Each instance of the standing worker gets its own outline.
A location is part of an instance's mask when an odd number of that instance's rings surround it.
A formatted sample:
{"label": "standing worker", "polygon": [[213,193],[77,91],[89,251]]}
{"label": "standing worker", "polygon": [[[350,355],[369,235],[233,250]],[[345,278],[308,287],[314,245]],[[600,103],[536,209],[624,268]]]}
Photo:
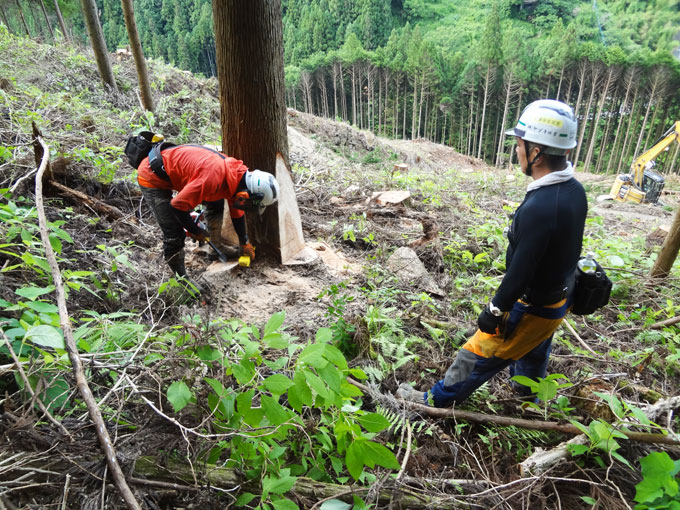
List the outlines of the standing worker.
{"label": "standing worker", "polygon": [[[219,246],[224,244],[221,235],[225,198],[229,205],[231,219],[240,244],[239,254],[255,259],[255,250],[248,239],[244,214],[245,210],[262,212],[265,207],[276,202],[279,196],[279,186],[274,176],[260,170],[249,171],[243,162],[206,147],[191,145],[181,145],[152,151],[140,163],[138,169],[138,181],[144,198],[151,207],[163,233],[163,256],[170,267],[179,277],[186,277],[184,246],[186,230],[189,236],[200,242],[210,240]],[[206,203],[207,231],[196,224],[190,214],[200,203]],[[160,158],[159,164],[149,164],[156,158]],[[173,198],[173,190],[178,192]]]}
{"label": "standing worker", "polygon": [[[577,122],[571,108],[562,102],[551,100],[539,100],[528,105],[524,110],[516,127],[505,133],[517,137],[516,151],[522,171],[534,180],[528,185],[524,200],[515,213],[508,234],[509,245],[506,254],[506,273],[494,296],[479,316],[477,331],[462,347],[443,378],[427,391],[418,391],[403,382],[396,394],[407,400],[443,407],[462,402],[476,389],[498,372],[509,366],[511,375],[521,375],[534,379],[545,376],[553,335],[567,313],[574,284],[574,275],[581,251],[584,226],[587,213],[587,201],[583,187],[575,178],[571,162],[567,161],[567,155],[576,145]],[[522,395],[530,394],[528,387],[515,387]]]}

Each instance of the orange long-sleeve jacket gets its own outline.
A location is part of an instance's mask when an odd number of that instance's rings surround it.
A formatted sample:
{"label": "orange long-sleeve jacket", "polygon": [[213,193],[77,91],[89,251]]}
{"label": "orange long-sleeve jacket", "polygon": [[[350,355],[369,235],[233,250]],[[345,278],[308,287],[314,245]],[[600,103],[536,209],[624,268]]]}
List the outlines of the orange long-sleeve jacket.
{"label": "orange long-sleeve jacket", "polygon": [[245,215],[243,211],[232,207],[238,185],[248,168],[241,161],[205,147],[190,145],[180,145],[163,150],[161,154],[165,170],[170,178],[170,182],[158,176],[151,170],[148,158],[143,159],[138,169],[138,183],[146,188],[169,189],[179,191],[170,203],[175,209],[188,212],[203,202],[226,199],[230,207],[230,217],[239,218]]}

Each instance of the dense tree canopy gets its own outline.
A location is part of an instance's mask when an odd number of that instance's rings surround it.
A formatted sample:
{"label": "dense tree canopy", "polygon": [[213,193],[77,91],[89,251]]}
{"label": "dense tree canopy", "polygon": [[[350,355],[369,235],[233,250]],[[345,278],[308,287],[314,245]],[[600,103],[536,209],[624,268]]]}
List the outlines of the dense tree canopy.
{"label": "dense tree canopy", "polygon": [[[632,157],[655,140],[680,114],[677,90],[680,79],[680,66],[671,54],[679,43],[680,9],[677,0],[609,0],[574,2],[569,0],[509,0],[456,2],[437,0],[282,0],[287,100],[289,105],[315,114],[341,119],[388,136],[410,138],[425,137],[453,145],[460,151],[502,164],[511,156],[510,141],[505,140],[501,129],[512,123],[522,105],[535,98],[552,97],[572,103],[581,119],[580,144],[574,158],[584,167],[601,171],[625,170]],[[211,0],[134,0],[134,7],[145,56],[167,60],[179,67],[210,76],[216,75]],[[21,14],[15,2],[1,1],[2,15],[11,30],[47,40],[52,37],[34,1],[20,0]],[[107,45],[111,50],[128,45],[120,0],[96,0]],[[58,0],[74,39],[87,43],[77,0]],[[665,155],[667,171],[677,167],[677,149]],[[47,6],[50,15],[56,19],[53,5]]]}

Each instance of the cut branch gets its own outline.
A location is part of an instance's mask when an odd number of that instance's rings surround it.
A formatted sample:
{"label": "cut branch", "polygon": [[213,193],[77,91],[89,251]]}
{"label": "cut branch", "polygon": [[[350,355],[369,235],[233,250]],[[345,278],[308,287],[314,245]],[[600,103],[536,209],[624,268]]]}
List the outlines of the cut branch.
{"label": "cut branch", "polygon": [[115,484],[127,507],[133,510],[141,510],[141,507],[130,490],[117,459],[114,448],[102,416],[84,374],[82,363],[76,345],[66,304],[62,278],[55,255],[50,242],[43,200],[43,177],[49,161],[49,149],[40,135],[37,139],[42,149],[42,159],[36,177],[35,193],[40,231],[46,257],[50,267],[56,292],[57,303],[60,319],[60,323],[64,336],[66,347],[80,394],[87,407],[91,419],[95,426],[97,435],[103,450]]}
{"label": "cut branch", "polygon": [[[402,404],[411,409],[435,418],[450,418],[478,423],[491,424],[503,426],[513,426],[533,430],[554,431],[578,436],[582,433],[580,429],[573,425],[555,422],[534,420],[495,415],[491,415],[470,411],[448,408],[435,408],[399,399]],[[647,433],[622,430],[618,430],[630,439],[641,442],[675,445],[680,445],[680,441],[663,434]],[[348,377],[348,381],[369,395],[371,394],[370,389],[364,385]]]}

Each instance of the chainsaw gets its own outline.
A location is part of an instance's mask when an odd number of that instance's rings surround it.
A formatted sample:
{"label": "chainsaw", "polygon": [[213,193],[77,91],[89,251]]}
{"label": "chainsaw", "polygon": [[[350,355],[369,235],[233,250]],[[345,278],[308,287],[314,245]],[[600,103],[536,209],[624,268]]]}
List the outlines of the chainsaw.
{"label": "chainsaw", "polygon": [[[204,211],[200,210],[201,211],[192,211],[190,214],[192,220],[196,225],[199,228],[203,230],[207,230],[207,226],[203,220],[204,215]],[[208,244],[215,252],[221,262],[226,263],[228,260],[226,256],[221,252],[213,242],[207,239]],[[184,230],[187,236],[189,235],[188,231]]]}

